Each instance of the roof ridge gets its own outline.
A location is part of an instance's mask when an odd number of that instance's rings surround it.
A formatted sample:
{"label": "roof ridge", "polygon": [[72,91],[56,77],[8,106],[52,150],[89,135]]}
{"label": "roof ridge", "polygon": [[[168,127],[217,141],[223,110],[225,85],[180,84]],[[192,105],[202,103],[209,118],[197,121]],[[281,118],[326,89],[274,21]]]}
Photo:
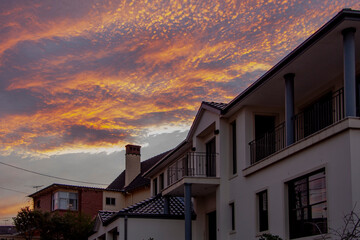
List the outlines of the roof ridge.
{"label": "roof ridge", "polygon": [[141,161],[141,163],[146,162],[153,159],[154,158],[160,157],[159,156],[169,152],[173,150],[174,149],[170,149],[170,150],[165,151],[154,156],[150,158],[143,161]]}
{"label": "roof ridge", "polygon": [[205,101],[201,102],[207,105],[217,109],[222,110],[226,108],[228,104],[226,103],[221,102],[217,102],[211,101],[212,102]]}

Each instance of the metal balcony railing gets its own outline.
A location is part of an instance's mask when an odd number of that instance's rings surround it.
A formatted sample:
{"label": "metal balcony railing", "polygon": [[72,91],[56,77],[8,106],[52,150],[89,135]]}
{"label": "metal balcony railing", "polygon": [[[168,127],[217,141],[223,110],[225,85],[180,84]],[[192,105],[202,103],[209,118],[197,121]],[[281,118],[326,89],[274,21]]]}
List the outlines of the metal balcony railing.
{"label": "metal balcony railing", "polygon": [[[295,142],[300,140],[326,127],[343,119],[345,115],[344,112],[344,98],[343,89],[340,89],[332,94],[331,96],[324,98],[318,101],[293,117],[295,132]],[[251,165],[272,154],[286,147],[285,132],[285,123],[282,123],[261,137],[250,142],[250,163]]]}
{"label": "metal balcony railing", "polygon": [[262,138],[256,139],[249,143],[250,147],[250,154],[251,158],[250,160],[251,164],[253,164],[262,159],[284,148],[286,144],[285,139],[285,123],[282,123],[276,127],[272,130],[264,134]]}
{"label": "metal balcony railing", "polygon": [[345,114],[344,113],[344,101],[343,88],[333,93],[331,97],[318,101],[314,104],[298,114],[294,116],[295,136],[295,141],[298,141],[326,127],[343,119]]}
{"label": "metal balcony railing", "polygon": [[212,154],[196,152],[189,152],[182,157],[173,164],[169,166],[167,171],[168,173],[168,186],[176,182],[186,176],[197,177],[216,177],[216,162],[217,154]]}

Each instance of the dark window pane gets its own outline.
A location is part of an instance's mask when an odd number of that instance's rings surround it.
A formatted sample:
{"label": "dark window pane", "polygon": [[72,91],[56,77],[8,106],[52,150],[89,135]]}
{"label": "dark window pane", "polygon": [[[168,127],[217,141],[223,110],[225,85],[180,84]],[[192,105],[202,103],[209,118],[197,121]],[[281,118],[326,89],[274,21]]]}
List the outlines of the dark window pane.
{"label": "dark window pane", "polygon": [[321,234],[322,233],[327,233],[327,216],[326,193],[325,170],[322,170],[309,174],[288,183],[289,201],[289,209],[290,231],[290,238],[296,238]]}
{"label": "dark window pane", "polygon": [[266,190],[259,193],[258,192],[259,210],[259,230],[260,232],[268,230],[268,203],[267,192]]}

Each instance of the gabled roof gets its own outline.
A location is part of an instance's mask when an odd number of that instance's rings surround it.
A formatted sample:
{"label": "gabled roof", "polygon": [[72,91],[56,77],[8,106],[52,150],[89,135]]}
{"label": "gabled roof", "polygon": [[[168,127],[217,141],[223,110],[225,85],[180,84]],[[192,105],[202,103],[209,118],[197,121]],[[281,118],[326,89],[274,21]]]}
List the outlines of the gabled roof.
{"label": "gabled roof", "polygon": [[[140,218],[150,218],[173,219],[183,219],[185,215],[184,213],[185,207],[184,199],[181,197],[167,196],[169,203],[169,213],[165,213],[165,197],[160,194],[149,198],[138,203],[128,207],[121,210],[115,214],[112,212],[105,212],[99,213],[99,218],[104,219],[103,224],[107,225],[119,218],[127,216],[127,217]],[[195,219],[196,215],[194,211],[192,211],[192,218]]]}
{"label": "gabled roof", "polygon": [[243,103],[245,99],[252,95],[256,90],[263,86],[273,77],[278,74],[296,59],[302,56],[303,53],[312,47],[321,39],[338,26],[345,20],[354,20],[359,21],[360,17],[360,11],[348,9],[344,9],[306,40],[291,52],[284,58],[267,72],[251,85],[227,104],[223,103],[207,102],[202,102],[202,103],[190,128],[188,135],[184,141],[177,146],[173,152],[163,159],[146,173],[144,174],[147,176],[151,176],[158,168],[164,164],[168,157],[177,153],[175,152],[182,150],[186,144],[191,145],[191,137],[194,133],[204,112],[207,111],[217,114],[221,117],[229,117],[236,109],[239,105]]}
{"label": "gabled roof", "polygon": [[28,196],[34,198],[32,197],[40,196],[49,192],[51,192],[58,189],[63,189],[80,190],[84,190],[101,191],[113,191],[118,192],[118,190],[114,189],[109,189],[93,187],[81,186],[74,185],[70,185],[64,184],[54,183]]}
{"label": "gabled roof", "polygon": [[100,219],[103,224],[105,222],[118,213],[117,211],[104,211],[102,210],[98,212],[99,219]]}
{"label": "gabled roof", "polygon": [[160,166],[164,164],[170,157],[177,153],[187,150],[191,147],[191,137],[199,122],[202,116],[205,111],[209,111],[220,115],[222,110],[226,108],[228,104],[224,103],[211,102],[207,102],[203,101],[196,115],[188,134],[185,140],[180,143],[158,162],[150,168],[149,169],[149,170],[144,172],[144,176],[148,177],[150,176],[151,178],[151,173]]}
{"label": "gabled roof", "polygon": [[125,169],[107,188],[107,189],[112,190],[122,191],[126,192],[130,192],[139,188],[144,187],[150,185],[150,180],[146,178],[143,177],[143,173],[147,171],[153,166],[167,154],[171,151],[167,151],[165,152],[160,154],[142,162],[141,163],[141,171],[129,185],[125,187]]}

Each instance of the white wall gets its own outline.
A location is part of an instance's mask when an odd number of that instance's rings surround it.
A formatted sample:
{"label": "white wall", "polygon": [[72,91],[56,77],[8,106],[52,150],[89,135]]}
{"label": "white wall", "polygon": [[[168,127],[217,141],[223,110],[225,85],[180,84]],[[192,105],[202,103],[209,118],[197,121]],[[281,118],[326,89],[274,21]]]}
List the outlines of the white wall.
{"label": "white wall", "polygon": [[[342,222],[342,217],[351,211],[355,202],[360,200],[358,185],[360,181],[359,177],[360,161],[359,147],[350,151],[350,146],[354,147],[351,143],[360,143],[360,131],[348,130],[310,147],[277,163],[264,168],[246,177],[240,176],[230,180],[230,184],[229,199],[235,199],[236,213],[236,237],[231,236],[229,239],[256,239],[257,231],[257,218],[256,193],[267,188],[268,192],[269,222],[269,232],[279,235],[284,239],[288,239],[288,224],[287,191],[286,182],[325,167],[327,187],[328,223],[329,228],[337,228]],[[224,208],[223,212],[225,212],[225,205],[221,207]],[[357,187],[352,187],[354,183]],[[357,197],[353,198],[354,193]]]}
{"label": "white wall", "polygon": [[[155,240],[184,240],[185,236],[185,224],[184,220],[170,219],[164,219],[142,218],[133,218],[129,217],[127,221],[127,240],[147,240],[152,237]],[[99,231],[88,238],[90,240],[95,240],[104,234],[107,234],[108,239],[112,239],[112,234],[108,232],[116,227],[119,233],[117,240],[124,240],[124,218],[122,217],[116,220],[107,226],[100,226]]]}

